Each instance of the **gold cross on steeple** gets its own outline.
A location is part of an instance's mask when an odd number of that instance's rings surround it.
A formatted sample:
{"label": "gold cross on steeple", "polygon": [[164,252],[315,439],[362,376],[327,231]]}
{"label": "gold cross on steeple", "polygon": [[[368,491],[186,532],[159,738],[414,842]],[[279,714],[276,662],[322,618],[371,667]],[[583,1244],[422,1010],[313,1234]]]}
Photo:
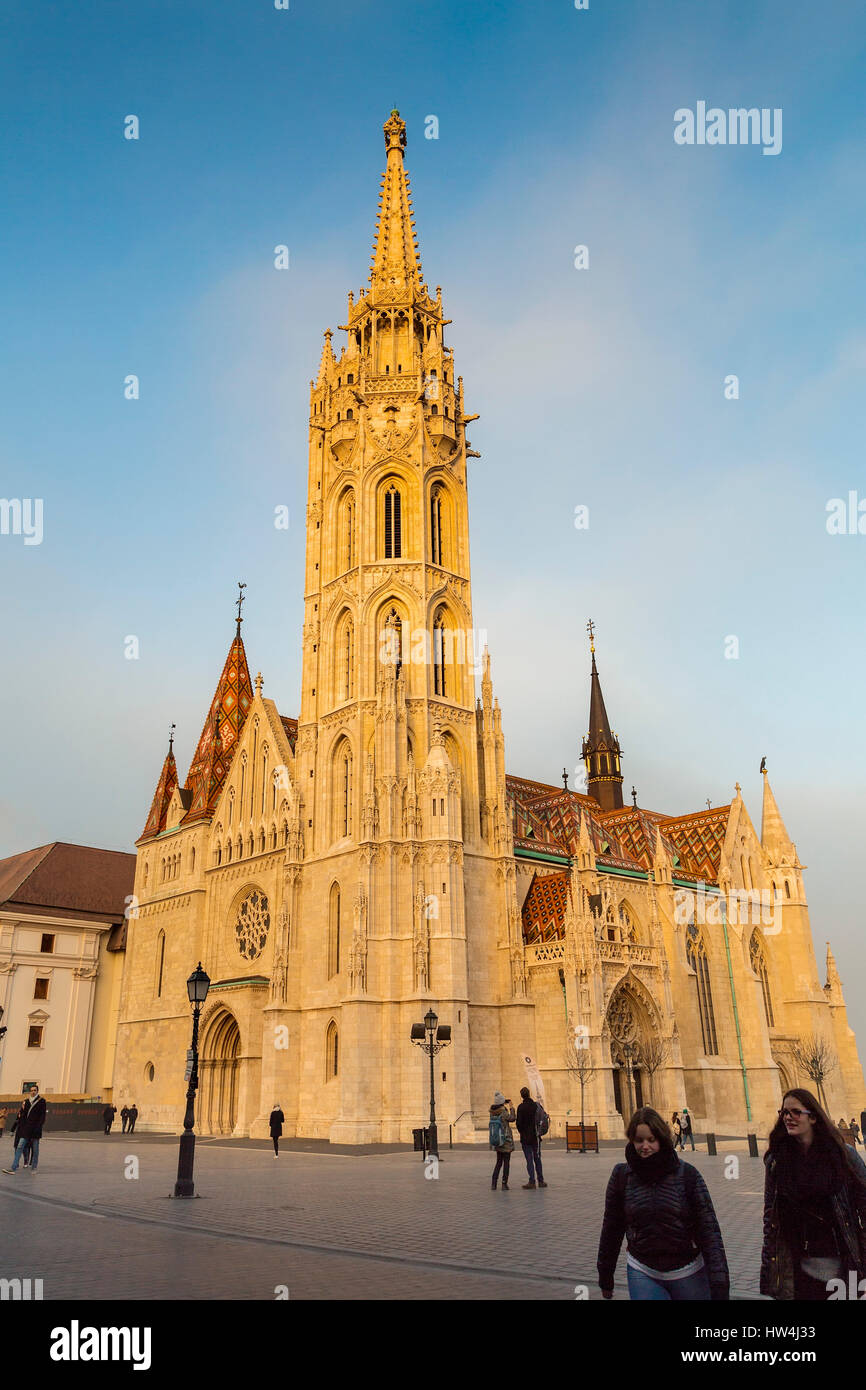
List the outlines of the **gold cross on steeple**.
{"label": "gold cross on steeple", "polygon": [[591,652],[594,653],[594,636],[595,626],[591,618],[586,625],[586,629],[590,637]]}

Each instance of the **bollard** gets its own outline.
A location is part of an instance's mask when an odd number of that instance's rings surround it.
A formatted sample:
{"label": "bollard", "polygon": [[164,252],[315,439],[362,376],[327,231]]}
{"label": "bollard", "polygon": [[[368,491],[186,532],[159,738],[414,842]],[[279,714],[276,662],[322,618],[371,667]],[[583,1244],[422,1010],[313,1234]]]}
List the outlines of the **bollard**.
{"label": "bollard", "polygon": [[759,1157],[757,1136],[751,1133],[747,1135],[749,1154],[752,1157]]}
{"label": "bollard", "polygon": [[706,1138],[708,1154],[711,1156],[717,1156],[716,1137],[714,1133],[707,1133]]}

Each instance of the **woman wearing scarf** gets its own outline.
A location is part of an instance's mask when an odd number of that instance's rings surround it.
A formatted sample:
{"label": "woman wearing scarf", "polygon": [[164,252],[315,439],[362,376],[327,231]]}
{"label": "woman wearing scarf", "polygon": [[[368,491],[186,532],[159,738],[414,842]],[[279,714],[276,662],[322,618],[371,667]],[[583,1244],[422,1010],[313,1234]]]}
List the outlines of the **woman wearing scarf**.
{"label": "woman wearing scarf", "polygon": [[677,1158],[669,1128],[656,1111],[644,1106],[635,1112],[627,1129],[626,1162],[615,1166],[607,1187],[604,1218],[598,1253],[599,1284],[605,1299],[613,1298],[614,1273],[624,1234],[627,1240],[627,1275],[630,1299],[660,1301],[723,1301],[729,1297],[729,1276],[722,1238],[709,1192],[698,1170]]}
{"label": "woman wearing scarf", "polygon": [[866,1165],[849,1145],[811,1092],[801,1088],[786,1092],[765,1156],[764,1234],[760,1274],[760,1292],[778,1300],[825,1300],[829,1297],[828,1282],[837,1278],[847,1282],[850,1271],[856,1272],[857,1281],[866,1274]]}

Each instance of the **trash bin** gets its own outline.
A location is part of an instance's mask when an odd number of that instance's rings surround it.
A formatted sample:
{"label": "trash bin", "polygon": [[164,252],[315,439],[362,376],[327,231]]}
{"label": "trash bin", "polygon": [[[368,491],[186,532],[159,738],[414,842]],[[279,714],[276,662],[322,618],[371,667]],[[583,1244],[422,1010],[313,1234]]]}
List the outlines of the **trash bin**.
{"label": "trash bin", "polygon": [[413,1148],[415,1152],[424,1152],[426,1149],[426,1132],[424,1128],[416,1128],[412,1130],[413,1136]]}
{"label": "trash bin", "polygon": [[747,1135],[748,1142],[749,1154],[752,1157],[759,1157],[757,1135],[751,1133]]}
{"label": "trash bin", "polygon": [[706,1138],[708,1154],[711,1156],[716,1156],[717,1154],[716,1137],[714,1133],[707,1133]]}

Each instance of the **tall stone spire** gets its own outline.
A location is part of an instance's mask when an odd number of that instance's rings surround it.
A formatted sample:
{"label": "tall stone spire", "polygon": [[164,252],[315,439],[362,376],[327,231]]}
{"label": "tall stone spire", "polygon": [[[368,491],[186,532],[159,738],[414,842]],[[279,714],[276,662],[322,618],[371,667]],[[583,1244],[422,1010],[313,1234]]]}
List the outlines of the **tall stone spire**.
{"label": "tall stone spire", "polygon": [[611,731],[606,711],[595,658],[594,637],[594,625],[591,620],[586,626],[590,636],[592,660],[589,731],[583,741],[582,754],[586,765],[587,777],[587,791],[604,810],[623,808],[621,764],[621,750],[618,739]]}
{"label": "tall stone spire", "polygon": [[766,769],[762,769],[762,775],[764,780],[762,813],[761,836],[762,847],[766,850],[794,849],[781,816],[771,787]]}
{"label": "tall stone spire", "polygon": [[828,940],[826,954],[826,981],[824,989],[830,1003],[844,1003],[841,981],[829,941]]}
{"label": "tall stone spire", "polygon": [[404,166],[403,153],[406,143],[406,127],[397,110],[392,110],[383,128],[387,153],[386,169],[383,176],[370,277],[371,294],[377,300],[389,292],[408,290],[411,297],[420,292],[423,278],[415,231],[408,175]]}

